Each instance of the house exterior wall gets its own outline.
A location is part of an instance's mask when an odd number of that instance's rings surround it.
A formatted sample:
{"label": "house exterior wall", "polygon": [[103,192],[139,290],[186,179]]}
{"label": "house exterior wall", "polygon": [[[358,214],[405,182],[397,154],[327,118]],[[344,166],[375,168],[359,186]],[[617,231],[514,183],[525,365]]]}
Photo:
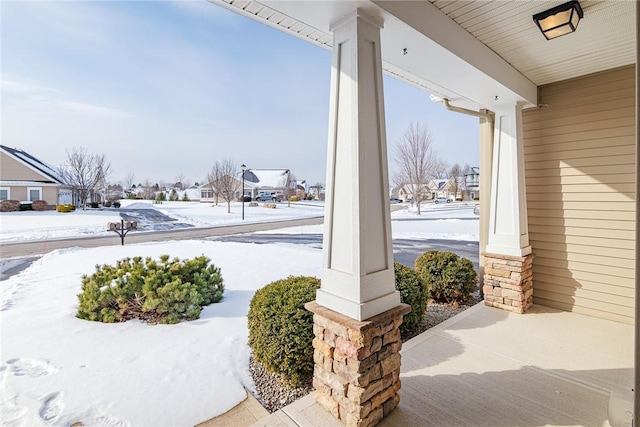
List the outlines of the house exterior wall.
{"label": "house exterior wall", "polygon": [[3,152],[0,152],[0,181],[39,181],[50,180],[37,172],[21,163]]}
{"label": "house exterior wall", "polygon": [[41,200],[45,200],[48,204],[53,205],[58,205],[58,187],[49,185],[50,186],[38,186],[37,183],[33,183],[28,186],[9,186],[7,187],[3,186],[3,188],[9,188],[10,192],[10,200],[29,201],[28,194],[28,189],[35,189],[39,188],[41,191]]}
{"label": "house exterior wall", "polygon": [[541,108],[523,112],[526,186],[530,242],[535,256],[534,269],[534,303],[627,323],[634,322],[635,223],[636,213],[635,198],[635,138],[635,68],[630,66],[540,87]]}

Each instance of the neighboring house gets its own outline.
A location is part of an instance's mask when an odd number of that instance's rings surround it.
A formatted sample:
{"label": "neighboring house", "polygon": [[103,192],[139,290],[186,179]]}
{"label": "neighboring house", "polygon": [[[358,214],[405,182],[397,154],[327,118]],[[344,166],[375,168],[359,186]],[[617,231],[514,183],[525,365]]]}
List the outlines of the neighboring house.
{"label": "neighboring house", "polygon": [[325,190],[323,186],[318,184],[316,185],[309,186],[309,194],[312,195],[315,200],[321,200],[323,201],[325,197]]}
{"label": "neighboring house", "polygon": [[430,199],[434,199],[437,197],[445,197],[454,200],[462,197],[461,186],[459,181],[456,187],[456,179],[452,177],[450,178],[444,178],[431,180],[428,185],[430,193]]}
{"label": "neighboring house", "polygon": [[[416,199],[415,195],[419,192],[418,191],[419,184],[414,184],[406,183],[408,184],[403,184],[397,188],[397,198],[401,200],[402,203],[412,202]],[[422,201],[425,201],[431,198],[431,189],[427,183],[427,185],[423,184],[421,190],[419,191],[422,196]]]}
{"label": "neighboring house", "polygon": [[[233,177],[237,180],[237,188],[235,198],[239,198],[242,193],[254,199],[259,195],[263,193],[268,193],[283,194],[288,178],[289,169],[247,169],[244,174],[244,180],[242,180],[242,172]],[[210,183],[206,183],[200,186],[200,202],[210,203],[215,201],[215,186]]]}
{"label": "neighboring house", "polygon": [[471,171],[464,175],[465,185],[467,191],[471,200],[475,200],[475,199],[480,197],[480,186],[479,175],[480,175],[478,167],[471,167]]}
{"label": "neighboring house", "polygon": [[63,184],[56,169],[43,161],[28,153],[19,149],[0,145],[0,200],[11,200],[26,201],[45,200],[50,206],[59,204],[60,190]]}

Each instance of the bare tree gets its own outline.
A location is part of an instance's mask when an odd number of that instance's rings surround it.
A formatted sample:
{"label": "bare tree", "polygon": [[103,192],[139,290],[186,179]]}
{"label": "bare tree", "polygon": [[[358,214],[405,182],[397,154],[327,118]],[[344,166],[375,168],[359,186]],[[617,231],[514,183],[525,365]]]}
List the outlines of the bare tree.
{"label": "bare tree", "polygon": [[449,178],[452,179],[450,188],[454,193],[454,197],[458,198],[457,197],[458,192],[461,192],[462,179],[462,168],[459,163],[455,163],[449,170]]}
{"label": "bare tree", "polygon": [[106,161],[104,154],[96,154],[90,153],[83,147],[78,148],[74,147],[71,152],[67,151],[67,159],[65,165],[60,168],[60,174],[64,183],[72,187],[77,193],[82,204],[83,210],[86,209],[86,203],[87,199],[100,183],[106,182],[106,178],[110,173],[110,163]]}
{"label": "bare tree", "polygon": [[124,190],[131,190],[132,188],[135,184],[135,176],[133,172],[129,172],[125,177],[123,181],[123,184]]}
{"label": "bare tree", "polygon": [[295,187],[296,178],[294,174],[290,170],[286,170],[283,174],[279,184],[283,195],[286,199],[289,207],[290,207],[291,195],[292,191]]}
{"label": "bare tree", "polygon": [[470,165],[469,164],[465,164],[463,168],[461,170],[461,174],[460,187],[463,199],[463,201],[466,197],[467,201],[470,198],[469,189],[467,186],[467,176],[472,170]]}
{"label": "bare tree", "polygon": [[143,187],[142,195],[143,199],[148,200],[154,200],[155,198],[155,189],[153,185],[149,179],[147,178],[141,186]]}
{"label": "bare tree", "polygon": [[235,199],[235,194],[239,187],[237,175],[238,173],[238,168],[234,161],[230,159],[226,159],[221,162],[216,162],[212,168],[212,170],[209,174],[208,178],[214,178],[208,180],[216,198],[216,205],[217,203],[217,198],[220,197],[227,203],[228,213],[230,213],[230,202]]}
{"label": "bare tree", "polygon": [[417,205],[417,214],[421,215],[421,202],[424,201],[429,193],[428,184],[429,180],[437,178],[442,168],[443,162],[440,158],[433,144],[433,139],[427,126],[419,123],[417,124],[411,123],[402,138],[396,149],[395,156],[395,161],[398,167],[398,172],[394,178],[394,182],[397,186],[405,188]]}
{"label": "bare tree", "polygon": [[218,206],[219,197],[219,193],[216,184],[220,179],[222,175],[221,166],[220,162],[216,161],[211,170],[207,175],[206,179],[208,184],[207,184],[211,190],[214,198],[215,205]]}
{"label": "bare tree", "polygon": [[190,186],[190,183],[184,173],[179,173],[176,177],[174,186],[179,188],[180,190],[184,190]]}

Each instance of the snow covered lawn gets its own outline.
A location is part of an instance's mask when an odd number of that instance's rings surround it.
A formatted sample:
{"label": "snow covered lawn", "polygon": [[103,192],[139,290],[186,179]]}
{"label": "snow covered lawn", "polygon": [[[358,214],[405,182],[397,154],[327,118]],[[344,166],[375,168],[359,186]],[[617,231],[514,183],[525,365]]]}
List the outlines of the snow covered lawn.
{"label": "snow covered lawn", "polygon": [[[198,241],[181,241],[165,243],[132,245],[85,249],[76,248],[56,251],[46,255],[24,272],[0,283],[2,326],[2,355],[0,369],[0,401],[3,425],[31,426],[46,425],[70,425],[79,421],[86,426],[191,426],[227,411],[245,398],[244,387],[252,390],[253,384],[248,369],[249,352],[246,316],[250,299],[257,289],[272,281],[291,275],[313,275],[319,277],[321,272],[321,251],[312,248],[263,245]],[[104,324],[77,319],[75,315],[82,274],[93,274],[95,264],[112,263],[121,258],[138,255],[158,257],[162,254],[188,259],[205,253],[221,269],[226,288],[223,301],[205,308],[199,320],[172,325],[150,325],[137,321],[115,324]]]}

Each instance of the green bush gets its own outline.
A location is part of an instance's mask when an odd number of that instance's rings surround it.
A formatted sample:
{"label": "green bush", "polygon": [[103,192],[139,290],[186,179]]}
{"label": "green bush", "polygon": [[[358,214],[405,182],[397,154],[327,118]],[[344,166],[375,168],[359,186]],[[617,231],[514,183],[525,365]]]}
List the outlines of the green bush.
{"label": "green bush", "polygon": [[121,206],[121,205],[120,201],[114,201],[112,204],[113,207],[116,208],[120,208]]}
{"label": "green bush", "polygon": [[75,211],[76,207],[72,204],[60,204],[62,205],[57,205],[56,210],[58,212],[70,212]]}
{"label": "green bush", "polygon": [[32,211],[33,209],[32,203],[30,202],[21,202],[19,206],[19,211]]}
{"label": "green bush", "polygon": [[409,334],[415,330],[423,319],[427,309],[427,302],[429,298],[429,293],[425,282],[415,270],[402,264],[394,262],[395,278],[395,287],[400,292],[401,302],[411,305],[412,311],[403,317],[403,322],[400,327],[400,331],[403,336]]}
{"label": "green bush", "polygon": [[309,382],[313,375],[313,314],[304,308],[304,304],[315,299],[316,291],[320,286],[320,280],[313,277],[292,276],[270,283],[256,292],[251,300],[248,314],[249,344],[255,359],[264,365],[267,370],[281,375],[290,386],[298,386]]}
{"label": "green bush", "polygon": [[168,255],[162,255],[159,261],[149,258],[136,257],[119,260],[115,266],[105,265],[96,265],[96,271],[92,276],[82,276],[82,293],[78,295],[79,303],[77,318],[108,323],[121,322],[137,317],[150,323],[163,323],[170,324],[199,318],[203,306],[221,301],[224,290],[220,269],[209,263],[210,259],[203,255],[189,260],[180,261],[177,257],[170,261]]}
{"label": "green bush", "polygon": [[166,200],[166,196],[164,192],[162,191],[158,193],[155,198],[156,201],[164,201]]}
{"label": "green bush", "polygon": [[474,200],[474,201],[478,201],[481,199],[479,197],[475,197]]}
{"label": "green bush", "polygon": [[463,258],[452,252],[432,250],[426,252],[415,261],[415,268],[427,285],[431,296],[436,301],[450,303],[463,303],[467,301],[470,295],[475,289],[477,274],[470,260]]}
{"label": "green bush", "polygon": [[186,192],[185,192],[182,197],[181,200],[182,201],[186,202],[190,201],[190,200]]}

